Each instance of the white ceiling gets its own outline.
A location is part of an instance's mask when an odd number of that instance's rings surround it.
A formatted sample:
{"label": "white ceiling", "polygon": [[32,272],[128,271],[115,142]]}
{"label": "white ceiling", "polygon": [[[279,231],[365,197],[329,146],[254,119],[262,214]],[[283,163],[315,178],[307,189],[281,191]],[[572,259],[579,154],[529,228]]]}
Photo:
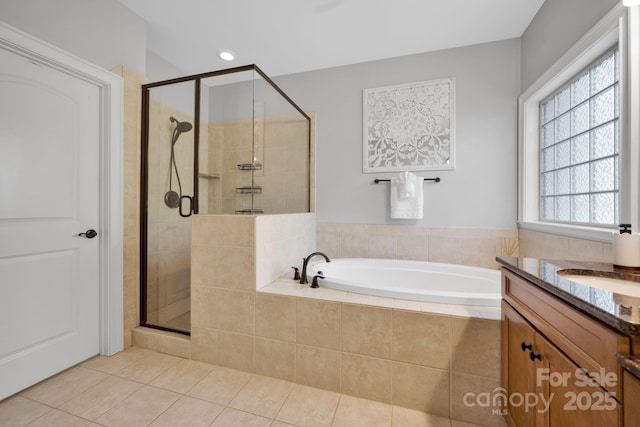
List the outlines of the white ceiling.
{"label": "white ceiling", "polygon": [[[147,22],[147,48],[188,74],[193,74],[256,63],[267,75],[275,76],[469,45],[520,37],[545,0],[245,0],[119,0]],[[230,63],[215,57],[219,49],[230,49],[237,53],[239,59]]]}

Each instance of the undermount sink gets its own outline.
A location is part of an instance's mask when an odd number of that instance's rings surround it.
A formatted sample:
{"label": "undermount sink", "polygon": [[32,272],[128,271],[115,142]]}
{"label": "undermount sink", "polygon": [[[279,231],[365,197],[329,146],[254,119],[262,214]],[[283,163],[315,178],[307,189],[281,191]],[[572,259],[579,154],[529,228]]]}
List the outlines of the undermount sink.
{"label": "undermount sink", "polygon": [[565,273],[559,270],[558,274],[563,278],[577,283],[595,288],[601,289],[619,294],[631,296],[640,298],[640,282],[633,281],[616,278],[596,276],[592,275]]}

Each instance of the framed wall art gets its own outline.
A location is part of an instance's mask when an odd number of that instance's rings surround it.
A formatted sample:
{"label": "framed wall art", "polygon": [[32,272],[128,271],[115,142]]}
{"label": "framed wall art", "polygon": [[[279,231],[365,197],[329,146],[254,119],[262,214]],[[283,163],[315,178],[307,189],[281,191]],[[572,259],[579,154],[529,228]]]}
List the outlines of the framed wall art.
{"label": "framed wall art", "polygon": [[455,78],[446,78],[363,90],[363,173],[407,171],[447,170],[455,168]]}

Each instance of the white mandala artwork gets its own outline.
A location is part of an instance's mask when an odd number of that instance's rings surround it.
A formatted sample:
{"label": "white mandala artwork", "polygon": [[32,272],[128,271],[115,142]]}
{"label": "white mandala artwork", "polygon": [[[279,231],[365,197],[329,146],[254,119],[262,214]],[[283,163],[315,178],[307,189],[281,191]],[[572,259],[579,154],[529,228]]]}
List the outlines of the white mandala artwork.
{"label": "white mandala artwork", "polygon": [[455,168],[455,78],[449,78],[363,90],[363,173],[404,171],[443,170]]}

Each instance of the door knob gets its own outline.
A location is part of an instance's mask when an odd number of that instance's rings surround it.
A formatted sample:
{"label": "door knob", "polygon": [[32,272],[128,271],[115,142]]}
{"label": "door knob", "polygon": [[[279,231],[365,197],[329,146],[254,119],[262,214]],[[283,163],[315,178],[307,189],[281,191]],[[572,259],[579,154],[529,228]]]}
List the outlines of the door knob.
{"label": "door knob", "polygon": [[98,233],[93,229],[89,229],[85,232],[77,234],[79,235],[77,236],[82,236],[91,239],[97,236]]}

